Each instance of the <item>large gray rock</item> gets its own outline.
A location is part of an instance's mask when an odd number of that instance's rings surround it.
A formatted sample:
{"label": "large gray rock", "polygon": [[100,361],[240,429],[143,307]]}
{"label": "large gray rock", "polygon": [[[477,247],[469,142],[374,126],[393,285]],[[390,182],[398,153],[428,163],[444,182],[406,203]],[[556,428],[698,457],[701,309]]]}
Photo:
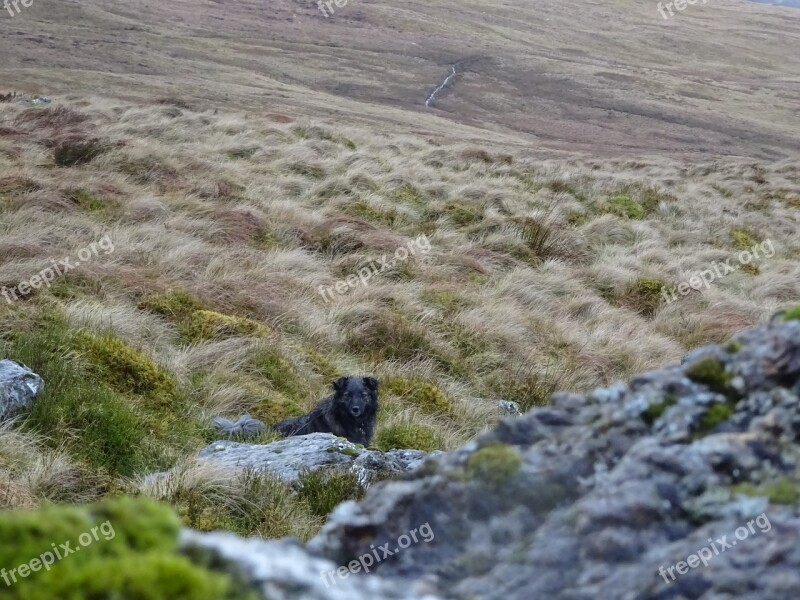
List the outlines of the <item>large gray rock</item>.
{"label": "large gray rock", "polygon": [[44,388],[44,382],[41,377],[23,365],[10,360],[0,360],[0,422],[4,421],[31,407],[34,399]]}
{"label": "large gray rock", "polygon": [[310,555],[297,540],[291,539],[268,541],[257,539],[244,540],[232,534],[220,532],[202,534],[187,530],[182,533],[181,545],[184,553],[199,559],[210,556],[214,562],[225,561],[230,570],[251,583],[264,599],[277,600],[301,599],[306,600],[436,600],[440,598],[421,582],[413,582],[385,578],[370,574],[341,571],[344,577],[334,573],[339,566],[331,561]]}
{"label": "large gray rock", "polygon": [[[410,591],[412,582],[423,580],[440,596],[450,598],[590,600],[597,599],[795,600],[800,585],[800,367],[800,320],[748,329],[724,347],[711,346],[690,355],[685,364],[639,375],[627,385],[618,385],[584,395],[556,393],[551,404],[506,421],[459,450],[434,457],[402,480],[375,483],[360,503],[347,502],[336,508],[319,534],[295,558],[302,562],[318,556],[341,566],[384,546],[392,552],[374,565],[371,575],[348,578],[356,587],[351,596],[358,599],[374,578],[399,582],[396,588]],[[331,590],[311,587],[310,580],[280,598],[338,598]],[[277,546],[252,546],[263,562],[279,561]],[[402,545],[399,540],[426,527],[431,539]],[[259,586],[270,593],[269,581],[281,581],[281,574],[263,572]]]}
{"label": "large gray rock", "polygon": [[310,435],[290,437],[273,443],[260,445],[224,440],[215,442],[200,451],[198,461],[212,461],[218,465],[234,470],[248,467],[273,472],[285,481],[296,481],[302,471],[335,468],[354,470],[358,475],[360,482],[366,486],[377,474],[398,474],[412,471],[424,461],[428,453],[416,450],[393,450],[386,453],[370,450],[328,433],[315,433]]}

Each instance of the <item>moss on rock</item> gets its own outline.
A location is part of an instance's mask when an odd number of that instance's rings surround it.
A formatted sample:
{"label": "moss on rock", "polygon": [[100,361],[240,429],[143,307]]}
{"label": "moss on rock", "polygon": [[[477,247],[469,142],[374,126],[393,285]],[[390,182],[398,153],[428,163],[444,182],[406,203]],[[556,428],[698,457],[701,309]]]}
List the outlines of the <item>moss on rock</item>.
{"label": "moss on rock", "polygon": [[500,485],[517,475],[522,465],[522,460],[518,450],[514,447],[499,443],[495,443],[481,448],[473,453],[467,460],[467,479],[479,479],[495,485]]}
{"label": "moss on rock", "polygon": [[687,376],[693,381],[704,384],[714,391],[725,394],[730,392],[729,386],[732,376],[726,369],[724,363],[713,357],[707,356],[690,365],[685,371]]}
{"label": "moss on rock", "polygon": [[783,317],[785,321],[794,320],[800,320],[800,304],[790,309],[785,313]]}

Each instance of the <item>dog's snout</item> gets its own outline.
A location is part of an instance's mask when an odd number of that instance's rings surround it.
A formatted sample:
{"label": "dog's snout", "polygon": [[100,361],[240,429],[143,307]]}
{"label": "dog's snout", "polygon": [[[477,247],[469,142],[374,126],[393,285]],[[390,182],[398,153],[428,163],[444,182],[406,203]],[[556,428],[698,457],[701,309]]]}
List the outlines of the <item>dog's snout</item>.
{"label": "dog's snout", "polygon": [[351,412],[353,415],[354,416],[359,416],[361,412],[361,410],[359,406],[352,406],[351,408]]}

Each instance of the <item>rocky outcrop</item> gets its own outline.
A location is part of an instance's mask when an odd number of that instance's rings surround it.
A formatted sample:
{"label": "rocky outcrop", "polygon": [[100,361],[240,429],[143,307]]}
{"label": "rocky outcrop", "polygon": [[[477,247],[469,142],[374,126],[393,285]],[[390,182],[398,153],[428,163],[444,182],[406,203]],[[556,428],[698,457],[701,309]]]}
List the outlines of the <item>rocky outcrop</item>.
{"label": "rocky outcrop", "polygon": [[[292,549],[295,568],[292,593],[284,575],[265,565],[280,564],[288,542],[230,542],[241,551],[246,543],[253,552],[226,552],[219,539],[190,534],[191,544],[200,544],[253,574],[265,598],[339,598],[338,589],[318,586],[319,571],[339,564],[352,588],[351,599],[367,595],[366,588],[394,581],[394,588],[415,597],[537,599],[794,599],[800,586],[800,478],[797,471],[800,448],[800,319],[748,329],[724,347],[712,346],[693,352],[683,364],[643,374],[628,383],[585,394],[556,393],[551,404],[506,421],[461,449],[432,458],[402,480],[376,483],[360,503],[348,502],[337,507],[320,533],[306,546]],[[368,575],[356,570],[369,555],[375,556]],[[413,582],[426,587],[411,591]]]}
{"label": "rocky outcrop", "polygon": [[0,360],[0,423],[31,407],[35,397],[44,389],[44,382],[41,377],[23,365],[10,360]]}
{"label": "rocky outcrop", "polygon": [[418,467],[429,453],[415,450],[392,450],[386,453],[370,450],[328,433],[316,433],[310,435],[290,437],[273,443],[260,445],[219,440],[200,451],[198,461],[211,461],[230,470],[246,468],[264,469],[273,472],[285,481],[296,481],[303,470],[312,471],[331,468],[348,469],[356,472],[361,483],[365,485],[377,476],[396,475],[411,471]]}

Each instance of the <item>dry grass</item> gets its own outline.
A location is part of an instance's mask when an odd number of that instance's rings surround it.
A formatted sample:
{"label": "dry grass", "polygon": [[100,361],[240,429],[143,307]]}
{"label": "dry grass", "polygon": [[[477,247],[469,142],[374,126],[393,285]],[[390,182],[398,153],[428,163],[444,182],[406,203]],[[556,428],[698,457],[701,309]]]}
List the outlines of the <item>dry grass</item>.
{"label": "dry grass", "polygon": [[[0,285],[13,286],[108,234],[114,242],[113,254],[101,254],[12,305],[0,300],[0,319],[6,332],[28,331],[46,315],[87,331],[113,335],[145,353],[178,382],[181,419],[203,426],[213,416],[246,412],[270,422],[305,409],[328,393],[329,382],[339,374],[363,372],[425,379],[443,391],[456,409],[434,413],[416,408],[405,399],[386,395],[378,432],[424,427],[437,447],[454,448],[499,417],[492,399],[509,398],[528,406],[546,402],[552,388],[586,389],[675,361],[690,347],[721,340],[800,296],[797,199],[800,195],[800,170],[792,163],[717,162],[691,166],[666,160],[641,163],[570,160],[533,162],[516,155],[493,161],[489,151],[470,144],[443,146],[409,136],[384,141],[364,129],[287,123],[251,115],[200,113],[185,106],[167,116],[165,106],[137,106],[97,98],[42,110],[0,103],[0,125],[12,124],[21,135],[0,138]],[[70,489],[75,467],[60,453],[6,429],[0,435],[4,447],[31,448],[5,467],[6,505],[31,505]],[[636,282],[657,279],[673,286],[715,262],[736,256],[734,228],[774,242],[775,257],[759,260],[758,274],[738,271],[665,307]],[[424,233],[432,248],[325,302],[318,292]],[[75,139],[96,138],[105,151],[88,160],[56,168],[50,144],[54,129],[67,129]],[[237,494],[215,479],[196,474],[147,493],[165,498],[199,489],[235,498]],[[187,337],[193,318],[246,318]],[[53,431],[49,448],[59,448],[61,432]],[[262,328],[239,327],[255,320]]]}

